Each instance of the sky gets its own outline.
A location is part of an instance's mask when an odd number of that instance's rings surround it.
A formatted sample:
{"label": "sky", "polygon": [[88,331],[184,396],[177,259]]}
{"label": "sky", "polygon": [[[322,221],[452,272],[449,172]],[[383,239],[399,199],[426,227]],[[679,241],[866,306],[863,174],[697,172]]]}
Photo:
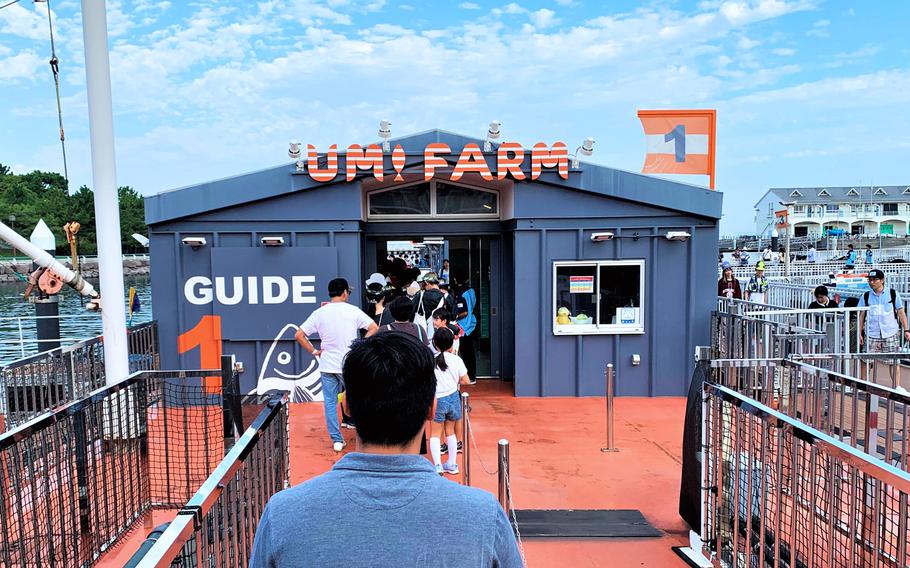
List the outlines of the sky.
{"label": "sky", "polygon": [[[701,1],[541,0],[515,2],[386,0],[107,1],[118,182],[148,194],[288,163],[288,141],[312,143],[321,148],[376,141],[379,119],[391,120],[393,137],[438,128],[482,138],[491,119],[502,121],[502,139],[524,143],[565,141],[572,149],[589,136],[597,140],[590,162],[640,172],[645,153],[645,138],[636,114],[639,109],[717,108],[717,189],[725,193],[721,235],[755,233],[753,206],[769,187],[857,185],[910,185],[910,33],[910,1],[851,2],[826,0],[705,0]],[[0,162],[19,174],[34,170],[63,171],[50,54],[47,3],[23,0],[0,10]],[[92,184],[80,4],[72,0],[51,0],[71,189]],[[673,178],[706,187],[704,175]]]}

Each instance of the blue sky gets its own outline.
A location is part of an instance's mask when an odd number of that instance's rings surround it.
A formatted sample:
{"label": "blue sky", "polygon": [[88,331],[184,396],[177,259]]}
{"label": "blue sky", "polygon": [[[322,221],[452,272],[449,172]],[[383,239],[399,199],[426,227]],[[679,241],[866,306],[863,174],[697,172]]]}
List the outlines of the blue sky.
{"label": "blue sky", "polygon": [[[598,140],[592,162],[634,171],[640,170],[646,145],[635,111],[648,108],[716,108],[718,112],[717,186],[725,195],[722,234],[754,232],[753,205],[769,187],[874,184],[910,185],[910,55],[910,1],[855,2],[815,0],[598,1],[588,0],[421,2],[414,0],[306,0],[153,2],[108,0],[118,179],[145,194],[285,163],[288,140],[345,145],[375,140],[379,118],[391,119],[395,136],[435,128],[481,136],[491,118],[502,121],[503,139],[526,143],[562,140],[573,146],[589,135]],[[36,169],[62,171],[53,85],[50,71],[46,4],[25,0],[0,11],[0,161],[20,173]],[[60,69],[71,188],[91,183],[79,2],[51,0]],[[686,176],[685,181],[706,186],[706,177]]]}

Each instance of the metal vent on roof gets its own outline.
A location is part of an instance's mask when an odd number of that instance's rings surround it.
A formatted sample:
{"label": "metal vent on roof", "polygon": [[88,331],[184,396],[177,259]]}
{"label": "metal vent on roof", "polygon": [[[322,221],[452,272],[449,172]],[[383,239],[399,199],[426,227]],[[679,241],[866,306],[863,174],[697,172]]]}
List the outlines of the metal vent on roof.
{"label": "metal vent on roof", "polygon": [[820,197],[826,196],[824,197],[830,197],[830,193],[826,190],[828,189],[823,189],[816,195]]}
{"label": "metal vent on roof", "polygon": [[902,194],[910,194],[910,187],[906,187],[902,192]]}
{"label": "metal vent on roof", "polygon": [[797,190],[793,190],[789,195],[789,197],[800,197],[804,196]]}
{"label": "metal vent on roof", "polygon": [[887,195],[887,192],[881,187],[880,187],[875,191],[874,195]]}
{"label": "metal vent on roof", "polygon": [[849,196],[858,196],[860,195],[858,191],[854,188],[851,188],[847,193],[846,195]]}

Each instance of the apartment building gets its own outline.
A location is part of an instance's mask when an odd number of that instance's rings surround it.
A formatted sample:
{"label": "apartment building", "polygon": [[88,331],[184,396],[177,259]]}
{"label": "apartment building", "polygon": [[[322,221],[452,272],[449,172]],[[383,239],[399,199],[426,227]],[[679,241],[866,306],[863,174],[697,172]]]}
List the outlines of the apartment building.
{"label": "apartment building", "polygon": [[869,186],[863,187],[824,187],[770,188],[755,205],[755,217],[756,235],[767,236],[773,228],[775,211],[788,209],[791,236],[824,236],[829,229],[841,229],[847,234],[907,236],[910,217],[910,186]]}

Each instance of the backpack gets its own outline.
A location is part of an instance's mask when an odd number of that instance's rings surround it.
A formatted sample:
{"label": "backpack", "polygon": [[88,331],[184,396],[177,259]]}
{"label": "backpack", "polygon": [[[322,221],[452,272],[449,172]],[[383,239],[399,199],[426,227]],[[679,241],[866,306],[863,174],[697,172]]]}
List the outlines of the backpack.
{"label": "backpack", "polygon": [[441,297],[439,302],[436,307],[427,314],[424,305],[424,299],[425,291],[421,291],[420,294],[417,310],[415,314],[413,322],[424,329],[428,329],[432,315],[434,311],[445,305],[445,296]]}
{"label": "backpack", "polygon": [[[890,294],[894,317],[900,327],[900,319],[898,318],[898,314],[896,306],[897,292],[892,288],[890,288]],[[869,307],[869,299],[870,291],[866,291],[863,295],[863,300],[865,305]]]}

